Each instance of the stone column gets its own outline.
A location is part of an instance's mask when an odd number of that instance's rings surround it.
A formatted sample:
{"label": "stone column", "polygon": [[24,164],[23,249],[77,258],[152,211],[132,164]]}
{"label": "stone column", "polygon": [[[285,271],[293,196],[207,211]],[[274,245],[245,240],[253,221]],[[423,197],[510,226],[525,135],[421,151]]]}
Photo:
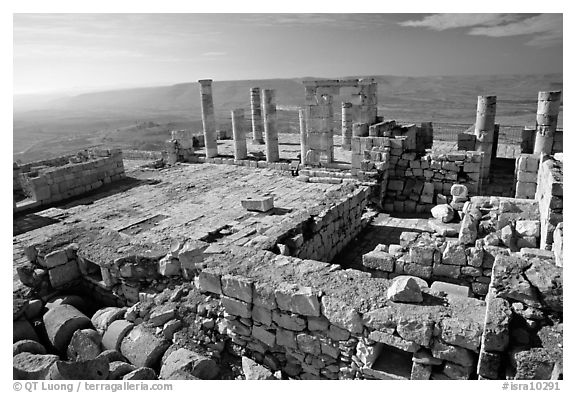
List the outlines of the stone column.
{"label": "stone column", "polygon": [[300,134],[301,154],[301,164],[304,165],[306,164],[305,159],[306,161],[306,155],[308,150],[307,139],[306,123],[305,118],[305,110],[303,109],[299,109],[299,118]]}
{"label": "stone column", "polygon": [[267,162],[279,162],[279,155],[278,134],[276,126],[277,119],[275,99],[275,91],[271,89],[263,89],[262,92],[264,127],[266,147],[266,152]]}
{"label": "stone column", "polygon": [[494,140],[494,130],[496,110],[496,96],[478,96],[476,120],[474,133],[476,137],[476,151],[484,152],[484,158],[481,170],[481,177],[488,178],[492,160],[492,147]]}
{"label": "stone column", "polygon": [[252,126],[253,133],[252,144],[264,144],[263,133],[263,127],[260,88],[254,87],[250,89],[251,100],[251,104]]}
{"label": "stone column", "polygon": [[218,155],[217,141],[216,124],[214,110],[212,91],[212,80],[208,79],[204,80],[199,80],[201,99],[201,106],[203,127],[205,144],[206,158],[211,158]]}
{"label": "stone column", "polygon": [[556,130],[559,111],[560,107],[561,91],[553,91],[551,92],[539,92],[538,97],[538,103],[536,127],[536,135],[534,147],[534,153],[538,154],[542,153],[551,155],[554,138],[554,134]]}
{"label": "stone column", "polygon": [[327,164],[333,162],[334,153],[333,150],[333,97],[330,95],[322,95],[321,99],[319,100],[322,106],[321,111],[322,115],[321,128],[321,146],[326,155]]}
{"label": "stone column", "polygon": [[342,102],[342,126],[341,124],[342,131],[342,150],[351,150],[352,130],[352,120],[353,116],[352,111],[352,104],[348,102]]}
{"label": "stone column", "polygon": [[246,159],[247,155],[247,150],[245,130],[244,126],[245,122],[244,111],[243,109],[236,109],[231,111],[232,121],[232,128],[234,143],[234,154],[235,160],[241,160]]}

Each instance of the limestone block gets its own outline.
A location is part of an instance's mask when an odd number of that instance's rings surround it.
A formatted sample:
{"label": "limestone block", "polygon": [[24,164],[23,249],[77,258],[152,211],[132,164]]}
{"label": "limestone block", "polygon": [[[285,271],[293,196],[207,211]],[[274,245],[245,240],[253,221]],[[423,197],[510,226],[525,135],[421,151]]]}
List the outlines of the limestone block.
{"label": "limestone block", "polygon": [[60,305],[49,310],[44,314],[43,319],[49,341],[60,351],[65,352],[75,331],[81,329],[91,327],[90,319],[71,305]]}
{"label": "limestone block", "polygon": [[426,266],[431,266],[433,262],[435,248],[433,246],[429,246],[411,245],[409,251],[410,261],[413,263]]}
{"label": "limestone block", "polygon": [[108,380],[121,380],[123,376],[137,369],[136,367],[128,363],[121,361],[115,361],[110,363],[109,368],[109,373]]}
{"label": "limestone block", "polygon": [[36,341],[30,340],[21,340],[13,343],[13,357],[20,353],[27,352],[29,353],[42,355],[46,354],[46,350],[43,345]]}
{"label": "limestone block", "polygon": [[501,362],[501,354],[497,353],[489,352],[483,350],[480,351],[477,369],[477,374],[483,378],[492,379],[499,379],[499,370]]}
{"label": "limestone block", "polygon": [[280,328],[279,328],[277,329],[276,330],[276,341],[277,345],[288,348],[297,348],[296,338],[294,331]]}
{"label": "limestone block", "polygon": [[380,354],[382,350],[383,346],[380,342],[373,345],[367,345],[364,340],[360,340],[356,347],[356,355],[363,364],[367,367],[373,368],[372,367]]}
{"label": "limestone block", "polygon": [[323,316],[319,316],[321,317],[309,317],[307,318],[308,324],[308,330],[313,331],[324,331],[328,330],[330,324],[328,320]]}
{"label": "limestone block", "polygon": [[452,207],[450,205],[446,204],[439,204],[431,209],[431,213],[433,217],[443,222],[444,223],[448,223],[452,221],[454,217],[454,211]]}
{"label": "limestone block", "polygon": [[460,347],[449,345],[438,340],[434,340],[431,350],[432,350],[432,355],[436,358],[446,360],[464,366],[472,366],[474,363],[474,357],[472,352],[466,349]]}
{"label": "limestone block", "polygon": [[444,277],[448,277],[454,279],[458,279],[460,276],[461,270],[460,266],[454,265],[447,265],[435,263],[433,266],[433,273],[432,271],[433,276]]}
{"label": "limestone block", "polygon": [[97,331],[90,329],[75,330],[67,350],[68,360],[81,361],[95,359],[102,351],[101,342],[102,338]]}
{"label": "limestone block", "polygon": [[482,333],[482,328],[479,324],[469,320],[463,320],[460,318],[445,318],[439,323],[442,340],[447,343],[472,350],[477,352],[479,347]]}
{"label": "limestone block", "polygon": [[274,310],[272,313],[272,319],[279,327],[290,330],[295,331],[303,331],[306,327],[306,323],[305,319],[298,316],[285,313]]}
{"label": "limestone block", "polygon": [[251,304],[232,298],[223,295],[221,298],[221,302],[225,310],[230,314],[238,316],[244,318],[251,318]]}
{"label": "limestone block", "polygon": [[58,250],[50,253],[45,256],[42,265],[48,268],[52,268],[58,266],[68,263],[68,256],[65,250]]}
{"label": "limestone block", "polygon": [[469,287],[466,286],[453,284],[440,281],[434,281],[431,286],[431,290],[439,292],[445,292],[448,296],[468,297],[472,297],[472,295]]}
{"label": "limestone block", "polygon": [[[453,184],[450,190],[450,194],[454,197],[462,198],[466,198],[468,195],[468,190],[466,186],[461,184]],[[453,170],[457,170],[457,168]]]}
{"label": "limestone block", "polygon": [[221,276],[222,293],[227,296],[249,303],[252,303],[253,296],[252,285],[252,281],[244,277],[228,275]]}
{"label": "limestone block", "polygon": [[405,317],[401,317],[398,321],[396,329],[399,336],[405,340],[417,343],[417,344],[428,347],[434,330],[434,322],[426,317],[424,316],[416,316],[411,318]]}
{"label": "limestone block", "polygon": [[49,379],[54,380],[104,380],[108,378],[109,374],[109,363],[107,359],[103,358],[98,358],[89,360],[68,362],[64,361],[57,361],[51,368],[49,374]]}
{"label": "limestone block", "polygon": [[556,266],[563,267],[563,223],[559,223],[554,231],[553,236],[553,241],[552,250],[554,253]]}
{"label": "limestone block", "polygon": [[220,276],[218,273],[209,269],[205,269],[200,272],[199,277],[199,288],[201,292],[208,292],[218,294],[222,294],[222,290]]}
{"label": "limestone block", "polygon": [[130,361],[130,363],[138,367],[147,367],[154,366],[159,360],[170,345],[168,341],[161,337],[156,336],[153,332],[146,328],[142,325],[135,326],[125,337],[122,341],[120,349],[122,354]]}
{"label": "limestone block", "polygon": [[62,265],[59,265],[49,270],[49,276],[50,282],[53,288],[59,288],[74,281],[81,277],[80,272],[78,268],[77,262],[74,260],[66,263]]}
{"label": "limestone block", "polygon": [[274,373],[267,368],[257,363],[251,359],[244,356],[242,358],[242,369],[246,380],[275,380]]}
{"label": "limestone block", "polygon": [[122,377],[123,380],[156,380],[157,378],[156,374],[154,370],[148,367],[140,367]]}
{"label": "limestone block", "polygon": [[426,348],[421,348],[414,353],[412,359],[413,363],[417,363],[419,364],[431,366],[438,365],[442,364],[442,360],[432,356],[430,349]]}
{"label": "limestone block", "polygon": [[404,268],[404,273],[408,275],[415,276],[426,280],[432,278],[432,270],[433,270],[432,266],[424,266],[419,264],[411,263],[405,263]]}
{"label": "limestone block", "polygon": [[106,307],[95,312],[92,317],[91,320],[92,325],[96,328],[96,330],[102,334],[105,332],[112,322],[124,318],[126,312],[126,308],[112,307]]}
{"label": "limestone block", "polygon": [[520,220],[516,222],[515,230],[518,234],[523,237],[536,237],[540,235],[540,220]]}
{"label": "limestone block", "polygon": [[44,380],[49,374],[50,369],[55,362],[59,360],[59,357],[55,355],[35,354],[28,352],[22,352],[13,357],[13,379],[18,380]]}
{"label": "limestone block", "polygon": [[461,224],[458,240],[463,244],[474,244],[477,238],[478,234],[478,222],[472,218],[471,214],[465,214]]}
{"label": "limestone block", "polygon": [[252,329],[252,336],[263,343],[270,347],[274,347],[274,346],[276,342],[276,337],[275,333],[272,332],[267,330],[263,327],[254,325]]}
{"label": "limestone block", "polygon": [[407,352],[415,352],[421,347],[417,343],[407,341],[397,336],[388,333],[377,331],[372,331],[368,337],[371,340],[388,345],[389,345]]}
{"label": "limestone block", "polygon": [[320,342],[317,338],[311,335],[305,333],[301,333],[296,336],[296,340],[298,347],[298,349],[305,353],[307,353],[316,356],[320,355],[321,351],[321,347]]}
{"label": "limestone block", "polygon": [[386,252],[380,251],[372,251],[362,256],[362,264],[366,267],[373,269],[389,272],[394,271],[394,264],[395,260],[394,257]]}
{"label": "limestone block", "polygon": [[330,325],[328,331],[328,337],[335,341],[345,341],[349,339],[350,337],[350,333],[348,330],[342,329],[334,325]]}
{"label": "limestone block", "polygon": [[500,297],[516,300],[521,302],[529,306],[537,307],[541,307],[538,297],[537,291],[525,277],[523,273],[529,262],[518,257],[514,256],[508,256],[498,255],[495,260],[492,272],[492,285],[497,291]]}
{"label": "limestone block", "polygon": [[341,300],[331,296],[326,295],[322,297],[321,306],[322,314],[333,324],[352,333],[361,333],[363,329],[363,323],[360,315],[356,310],[345,304]]}
{"label": "limestone block", "polygon": [[525,276],[538,291],[540,296],[541,302],[547,307],[558,312],[562,312],[563,306],[563,273],[562,268],[558,267],[552,262],[544,260],[534,259],[530,261],[532,264],[525,272]]}
{"label": "limestone block", "polygon": [[508,303],[506,300],[498,297],[490,297],[487,303],[487,308],[485,316],[484,331],[482,338],[482,347],[483,351],[489,351],[499,352],[507,349],[509,341],[509,324],[512,312]]}
{"label": "limestone block", "polygon": [[304,287],[283,283],[277,286],[275,293],[275,297],[278,308],[283,311],[287,311],[307,316],[312,316],[316,317],[320,316],[320,312],[319,293],[308,287]]}
{"label": "limestone block", "polygon": [[219,374],[219,368],[215,361],[202,355],[184,348],[180,348],[170,353],[162,363],[159,377],[162,379],[213,379]]}
{"label": "limestone block", "polygon": [[245,199],[241,200],[241,204],[246,210],[251,211],[266,212],[274,208],[274,196],[269,196],[265,197],[248,197]]}
{"label": "limestone block", "polygon": [[180,275],[181,270],[180,269],[180,261],[176,258],[175,258],[168,254],[158,262],[158,273],[163,276],[176,276]]}
{"label": "limestone block", "polygon": [[432,373],[432,366],[413,362],[412,366],[410,379],[413,380],[429,380]]}
{"label": "limestone block", "polygon": [[109,350],[120,350],[120,346],[123,339],[134,326],[134,324],[125,320],[115,320],[109,325],[104,334],[102,340],[102,345],[104,349]]}
{"label": "limestone block", "polygon": [[457,242],[446,242],[446,247],[443,253],[442,258],[442,263],[452,265],[466,266],[467,262],[467,258],[464,246]]}
{"label": "limestone block", "polygon": [[252,319],[256,322],[262,323],[263,325],[270,326],[272,322],[272,314],[271,310],[261,307],[254,305],[253,304],[252,311]]}
{"label": "limestone block", "polygon": [[418,303],[422,302],[423,298],[422,296],[421,289],[418,283],[414,278],[407,276],[399,276],[394,279],[392,283],[387,292],[387,299],[395,302]]}

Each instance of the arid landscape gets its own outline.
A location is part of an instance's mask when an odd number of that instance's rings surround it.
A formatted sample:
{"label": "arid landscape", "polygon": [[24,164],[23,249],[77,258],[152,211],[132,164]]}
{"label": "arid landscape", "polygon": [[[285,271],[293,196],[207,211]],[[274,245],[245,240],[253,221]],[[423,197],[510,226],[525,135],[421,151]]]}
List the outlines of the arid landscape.
{"label": "arid landscape", "polygon": [[[173,129],[189,129],[201,133],[200,102],[198,98],[198,86],[196,82],[164,86],[113,90],[71,95],[32,96],[14,96],[14,160],[25,162],[53,157],[87,147],[112,146],[126,149],[161,150]],[[450,124],[457,129],[474,123],[477,96],[487,94],[498,95],[497,122],[507,126],[534,125],[537,99],[535,92],[543,90],[563,90],[562,74],[540,75],[460,76],[417,77],[373,76],[378,84],[378,111],[387,119],[410,122],[432,121],[436,124]],[[231,129],[230,110],[243,107],[249,113],[249,88],[253,86],[275,89],[278,93],[278,127],[281,132],[298,132],[298,107],[304,104],[304,89],[302,81],[310,78],[260,80],[214,81],[214,95],[218,128],[224,130]],[[335,106],[345,99],[344,95],[334,97]],[[441,138],[442,127],[435,126],[436,138]],[[562,127],[562,110],[559,116],[559,127]],[[339,119],[335,119],[335,127],[339,128]]]}

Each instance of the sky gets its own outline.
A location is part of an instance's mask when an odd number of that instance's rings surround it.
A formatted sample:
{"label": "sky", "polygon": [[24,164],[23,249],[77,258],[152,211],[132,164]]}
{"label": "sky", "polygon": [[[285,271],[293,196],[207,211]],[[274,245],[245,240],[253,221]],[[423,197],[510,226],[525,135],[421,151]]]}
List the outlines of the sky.
{"label": "sky", "polygon": [[360,75],[404,75],[408,76],[522,74],[562,72],[562,14],[345,14],[165,14],[93,14],[32,14],[16,13],[13,17],[13,94],[28,94],[64,91],[109,89],[136,86],[150,86],[190,82],[206,78],[221,80],[286,78],[310,76],[325,77]]}

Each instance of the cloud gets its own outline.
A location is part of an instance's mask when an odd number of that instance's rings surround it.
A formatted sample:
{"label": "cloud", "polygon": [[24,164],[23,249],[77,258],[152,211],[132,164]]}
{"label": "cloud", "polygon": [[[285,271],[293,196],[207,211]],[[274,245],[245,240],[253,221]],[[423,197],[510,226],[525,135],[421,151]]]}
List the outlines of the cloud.
{"label": "cloud", "polygon": [[506,37],[531,35],[530,39],[524,44],[543,47],[554,45],[562,42],[562,14],[541,14],[537,15],[521,14],[494,14],[436,14],[427,16],[420,20],[411,20],[400,22],[400,26],[411,27],[422,27],[438,31],[459,28],[470,28],[468,35],[494,37]]}
{"label": "cloud", "polygon": [[402,26],[411,27],[425,27],[434,30],[441,31],[449,29],[466,27],[481,26],[493,26],[518,19],[520,15],[500,14],[450,14],[436,14],[424,17],[422,20],[410,20],[398,23]]}
{"label": "cloud", "polygon": [[548,46],[562,41],[562,29],[563,27],[562,14],[542,14],[507,24],[498,26],[484,27],[476,27],[470,30],[468,34],[492,37],[504,37],[524,35],[535,35],[525,44],[535,46]]}

